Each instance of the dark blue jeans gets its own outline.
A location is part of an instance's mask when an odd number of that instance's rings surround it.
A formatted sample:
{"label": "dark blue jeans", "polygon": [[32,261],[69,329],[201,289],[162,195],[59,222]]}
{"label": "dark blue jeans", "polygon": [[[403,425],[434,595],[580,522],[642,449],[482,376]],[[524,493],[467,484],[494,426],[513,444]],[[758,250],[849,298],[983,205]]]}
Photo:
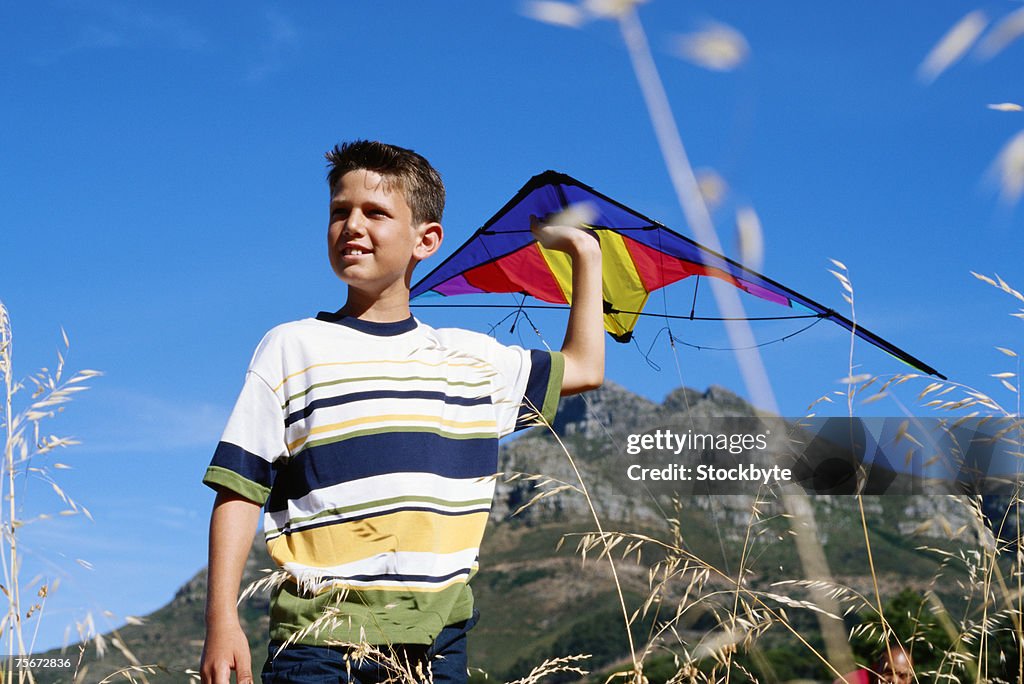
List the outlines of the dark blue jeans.
{"label": "dark blue jeans", "polygon": [[[406,681],[407,677],[397,674],[394,669],[371,658],[357,660],[350,658],[350,648],[292,645],[274,657],[281,642],[270,642],[269,655],[262,672],[262,684],[381,684],[388,681]],[[431,645],[406,645],[382,646],[378,648],[416,673],[418,664],[426,674],[428,667],[433,684],[465,684],[467,680],[467,632],[477,621],[479,615],[475,612],[470,620],[445,627]],[[423,681],[428,680],[425,673]]]}

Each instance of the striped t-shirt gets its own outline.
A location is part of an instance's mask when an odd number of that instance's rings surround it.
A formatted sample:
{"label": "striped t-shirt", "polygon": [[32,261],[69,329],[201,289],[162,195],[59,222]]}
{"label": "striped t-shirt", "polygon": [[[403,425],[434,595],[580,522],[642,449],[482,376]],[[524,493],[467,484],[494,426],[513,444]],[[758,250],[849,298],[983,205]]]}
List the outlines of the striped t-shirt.
{"label": "striped t-shirt", "polygon": [[477,572],[478,554],[494,491],[498,438],[528,424],[537,412],[552,420],[560,391],[563,361],[559,352],[531,351],[504,345],[485,335],[457,329],[433,329],[413,319],[381,324],[322,312],[319,316],[277,326],[266,335],[254,354],[240,395],[203,482],[225,488],[265,506],[264,527],[269,553],[290,579],[276,589],[271,602],[271,640],[283,640],[300,631],[299,643],[429,644],[443,627],[471,618],[474,598],[467,582]]}

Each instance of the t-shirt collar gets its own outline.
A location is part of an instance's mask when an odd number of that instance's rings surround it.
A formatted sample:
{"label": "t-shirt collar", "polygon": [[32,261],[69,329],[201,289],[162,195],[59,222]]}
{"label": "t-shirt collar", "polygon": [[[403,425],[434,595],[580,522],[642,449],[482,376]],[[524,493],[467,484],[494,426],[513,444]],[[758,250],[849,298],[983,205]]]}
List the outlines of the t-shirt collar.
{"label": "t-shirt collar", "polygon": [[383,337],[400,335],[415,329],[418,324],[415,318],[410,315],[407,319],[393,322],[379,322],[363,320],[355,317],[337,313],[320,311],[315,318],[322,321],[345,326],[366,334]]}

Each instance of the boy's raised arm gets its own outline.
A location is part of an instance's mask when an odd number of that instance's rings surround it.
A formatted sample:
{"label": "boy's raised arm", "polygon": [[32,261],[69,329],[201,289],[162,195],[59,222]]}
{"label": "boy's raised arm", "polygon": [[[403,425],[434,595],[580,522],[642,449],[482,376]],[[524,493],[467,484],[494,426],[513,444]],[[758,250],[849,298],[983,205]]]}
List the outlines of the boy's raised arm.
{"label": "boy's raised arm", "polygon": [[564,396],[599,388],[604,379],[604,339],[602,285],[602,262],[599,242],[592,234],[575,226],[549,225],[531,215],[531,230],[544,247],[566,253],[572,261],[572,299],[565,337],[561,348],[564,358],[564,369],[561,393]]}
{"label": "boy's raised arm", "polygon": [[237,603],[242,575],[258,524],[260,512],[260,505],[222,488],[218,493],[211,517],[209,547],[208,582],[206,612],[206,635],[200,671],[203,684],[231,684],[231,670],[235,671],[238,684],[252,684],[253,680],[249,644],[238,620]]}

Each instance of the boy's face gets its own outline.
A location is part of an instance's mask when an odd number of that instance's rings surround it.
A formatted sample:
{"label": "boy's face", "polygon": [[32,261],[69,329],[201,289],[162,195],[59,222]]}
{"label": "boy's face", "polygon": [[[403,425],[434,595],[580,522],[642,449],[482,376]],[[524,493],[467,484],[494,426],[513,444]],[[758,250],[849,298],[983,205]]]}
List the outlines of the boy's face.
{"label": "boy's face", "polygon": [[407,299],[412,270],[416,263],[436,251],[441,242],[441,225],[436,223],[414,224],[411,210],[402,191],[386,178],[373,171],[358,169],[347,173],[336,182],[331,200],[328,236],[329,259],[336,275],[351,288],[378,299],[404,291]]}

